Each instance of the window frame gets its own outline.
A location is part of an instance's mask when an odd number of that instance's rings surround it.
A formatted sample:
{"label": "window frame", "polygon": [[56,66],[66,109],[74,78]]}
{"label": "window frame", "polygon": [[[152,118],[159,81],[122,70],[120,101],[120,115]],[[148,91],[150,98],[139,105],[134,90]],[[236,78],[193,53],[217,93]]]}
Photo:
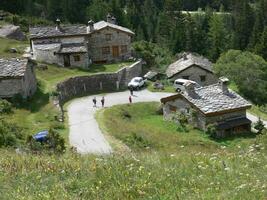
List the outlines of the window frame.
{"label": "window frame", "polygon": [[200,81],[202,82],[206,82],[206,75],[200,75]]}
{"label": "window frame", "polygon": [[79,55],[73,55],[74,62],[80,62],[81,60],[81,56]]}

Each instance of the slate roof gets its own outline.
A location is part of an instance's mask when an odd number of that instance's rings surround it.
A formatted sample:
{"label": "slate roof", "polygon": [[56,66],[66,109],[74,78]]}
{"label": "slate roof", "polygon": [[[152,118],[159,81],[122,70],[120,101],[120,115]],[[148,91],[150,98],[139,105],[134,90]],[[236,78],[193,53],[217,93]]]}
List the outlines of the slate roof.
{"label": "slate roof", "polygon": [[187,92],[178,94],[165,98],[161,99],[161,102],[165,103],[166,102],[182,97],[183,97],[190,103],[200,110],[200,111],[206,115],[223,112],[228,112],[233,110],[250,108],[251,104],[239,95],[236,93],[230,90],[227,94],[223,93],[221,87],[219,83],[212,85],[195,89],[196,94],[196,98],[193,98],[186,93]]}
{"label": "slate roof", "polygon": [[192,66],[192,65],[196,65],[212,73],[213,73],[212,68],[212,64],[208,59],[201,56],[195,54],[189,53],[190,54],[186,54],[186,59],[183,57],[178,60],[170,65],[168,67],[166,71],[167,77],[170,78],[179,73]]}
{"label": "slate roof", "polygon": [[96,30],[100,30],[104,28],[108,27],[120,30],[121,31],[128,33],[132,35],[134,35],[134,31],[133,33],[130,29],[114,24],[104,21],[100,21],[94,24],[94,29]]}
{"label": "slate roof", "polygon": [[64,53],[62,54],[67,53],[85,53],[87,52],[87,48],[83,45],[85,44],[76,44],[72,43],[74,44],[63,44],[62,43],[61,48],[58,53]]}
{"label": "slate roof", "polygon": [[40,44],[33,46],[36,48],[34,49],[45,51],[49,51],[54,49],[62,47],[61,46],[61,44],[59,43],[54,43],[50,44]]}
{"label": "slate roof", "polygon": [[7,59],[9,60],[4,59],[0,59],[0,80],[1,78],[14,77],[23,77],[27,68],[28,59],[19,59],[13,58],[11,59]]}
{"label": "slate roof", "polygon": [[[56,29],[56,25],[52,26],[32,27],[29,30],[30,34],[30,38],[39,38],[56,37],[65,36],[82,35],[86,35],[87,33],[87,26],[85,25],[60,25],[60,29]],[[98,31],[104,28],[109,27],[125,32],[132,35],[134,34],[130,29],[117,25],[109,23],[104,21],[101,21],[94,24],[94,30],[97,31]],[[94,31],[90,33],[89,34],[95,33],[94,32]]]}

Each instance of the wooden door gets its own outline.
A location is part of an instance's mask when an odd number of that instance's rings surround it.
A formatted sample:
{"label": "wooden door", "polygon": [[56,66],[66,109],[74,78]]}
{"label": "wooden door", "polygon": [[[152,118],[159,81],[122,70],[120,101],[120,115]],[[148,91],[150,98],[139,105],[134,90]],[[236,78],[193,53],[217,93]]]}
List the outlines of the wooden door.
{"label": "wooden door", "polygon": [[112,49],[112,53],[113,57],[119,57],[119,47],[117,46],[113,46]]}
{"label": "wooden door", "polygon": [[70,65],[70,56],[68,55],[64,55],[64,65],[65,67],[69,67]]}

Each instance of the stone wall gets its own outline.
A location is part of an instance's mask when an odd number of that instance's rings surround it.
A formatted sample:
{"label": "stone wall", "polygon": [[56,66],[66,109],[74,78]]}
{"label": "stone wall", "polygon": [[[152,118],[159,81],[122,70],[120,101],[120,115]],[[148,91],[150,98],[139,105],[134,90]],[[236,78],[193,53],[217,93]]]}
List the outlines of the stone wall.
{"label": "stone wall", "polygon": [[78,97],[100,92],[114,91],[127,88],[128,82],[134,77],[142,75],[142,62],[140,59],[139,61],[114,73],[105,73],[88,76],[82,76],[74,77],[62,82],[57,85],[57,91],[59,94],[59,100],[60,104],[63,104],[69,100]]}

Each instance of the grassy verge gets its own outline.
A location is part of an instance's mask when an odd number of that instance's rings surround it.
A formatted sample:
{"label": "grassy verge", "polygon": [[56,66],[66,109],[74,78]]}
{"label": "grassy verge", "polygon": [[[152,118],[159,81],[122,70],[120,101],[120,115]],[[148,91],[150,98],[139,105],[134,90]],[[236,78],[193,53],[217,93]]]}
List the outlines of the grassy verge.
{"label": "grassy verge", "polygon": [[[158,103],[141,103],[139,104],[117,106],[100,111],[102,123],[111,135],[122,140],[134,150],[130,153],[126,152],[122,155],[116,155],[107,157],[83,156],[68,154],[57,156],[17,154],[7,150],[0,150],[0,181],[6,184],[0,184],[1,199],[130,199],[253,199],[264,199],[267,195],[267,166],[266,147],[267,137],[232,139],[227,147],[218,142],[211,140],[200,131],[187,127],[188,131],[183,131],[174,124],[163,122],[162,117],[155,114]],[[134,132],[138,136],[133,140],[131,136]]]}
{"label": "grassy verge", "polygon": [[267,106],[265,105],[264,107],[260,107],[255,105],[253,105],[251,109],[250,108],[249,112],[259,117],[263,120],[267,121]]}
{"label": "grassy verge", "polygon": [[[9,39],[1,38],[0,39],[0,58],[6,58],[17,57],[21,57],[23,53],[25,48],[30,45],[28,41],[23,42]],[[18,52],[19,53],[10,53],[9,50],[11,48],[16,48]]]}
{"label": "grassy verge", "polygon": [[163,90],[157,89],[156,90],[153,86],[153,83],[155,82],[147,81],[147,89],[152,92],[165,92],[174,93],[175,91],[174,87],[170,84],[166,82],[164,85],[164,89]]}

